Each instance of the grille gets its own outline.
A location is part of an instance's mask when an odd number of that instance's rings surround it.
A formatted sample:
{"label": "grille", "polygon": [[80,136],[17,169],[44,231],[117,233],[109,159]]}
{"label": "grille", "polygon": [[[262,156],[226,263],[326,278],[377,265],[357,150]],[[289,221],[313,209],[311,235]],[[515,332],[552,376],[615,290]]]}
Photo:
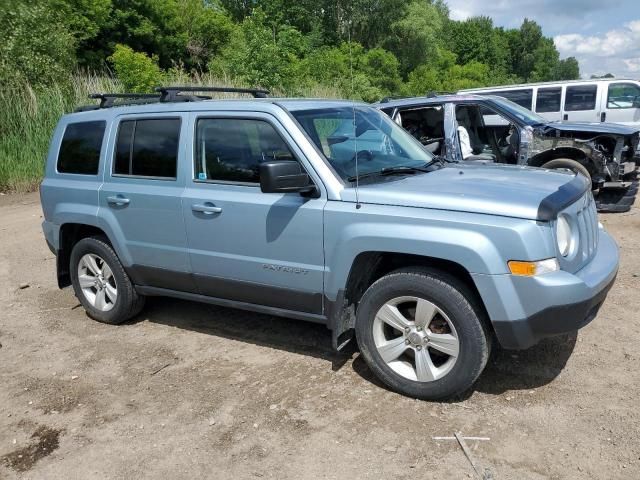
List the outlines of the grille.
{"label": "grille", "polygon": [[585,196],[586,200],[581,200],[583,204],[582,208],[577,211],[577,222],[580,240],[579,245],[582,264],[588,262],[594,255],[598,245],[598,224],[596,204],[590,191]]}

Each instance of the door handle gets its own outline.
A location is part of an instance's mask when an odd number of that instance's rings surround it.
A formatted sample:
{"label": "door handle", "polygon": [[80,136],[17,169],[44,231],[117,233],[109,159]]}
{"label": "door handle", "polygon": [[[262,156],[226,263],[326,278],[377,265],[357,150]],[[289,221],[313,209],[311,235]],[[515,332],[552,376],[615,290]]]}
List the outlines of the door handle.
{"label": "door handle", "polygon": [[130,200],[120,195],[115,195],[117,196],[111,196],[107,197],[107,202],[110,204],[121,206],[130,204]]}
{"label": "door handle", "polygon": [[606,120],[606,112],[602,112],[600,116],[600,120],[601,122],[605,122]]}
{"label": "door handle", "polygon": [[568,114],[564,114],[563,116],[563,120],[568,120]]}
{"label": "door handle", "polygon": [[212,204],[193,204],[192,207],[192,211],[202,213],[209,215],[220,213],[222,212],[222,208],[216,206]]}

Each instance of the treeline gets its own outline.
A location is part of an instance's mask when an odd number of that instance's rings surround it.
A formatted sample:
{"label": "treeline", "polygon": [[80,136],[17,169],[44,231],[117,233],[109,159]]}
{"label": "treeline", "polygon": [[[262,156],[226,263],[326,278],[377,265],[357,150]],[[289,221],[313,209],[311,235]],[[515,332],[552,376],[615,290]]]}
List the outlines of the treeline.
{"label": "treeline", "polygon": [[552,40],[544,36],[539,25],[526,19],[518,30],[495,27],[489,17],[475,17],[462,22],[450,19],[447,4],[439,0],[152,0],[4,0],[0,13],[0,81],[6,85],[46,86],[58,83],[78,71],[114,72],[127,89],[145,91],[176,76],[208,74],[243,84],[265,87],[287,95],[298,95],[322,86],[334,88],[342,95],[372,101],[389,94],[423,94],[428,91],[454,91],[461,88],[494,84],[579,78],[579,68],[575,58],[560,59]]}

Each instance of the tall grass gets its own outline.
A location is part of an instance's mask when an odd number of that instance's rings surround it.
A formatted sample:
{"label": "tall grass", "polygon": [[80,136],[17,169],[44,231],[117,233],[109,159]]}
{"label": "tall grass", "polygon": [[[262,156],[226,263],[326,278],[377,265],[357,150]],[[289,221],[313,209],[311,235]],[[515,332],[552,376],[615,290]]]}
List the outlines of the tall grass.
{"label": "tall grass", "polygon": [[109,77],[87,74],[80,74],[67,81],[42,89],[35,89],[28,85],[0,91],[0,191],[29,191],[35,189],[42,177],[51,135],[61,115],[74,110],[77,106],[89,103],[88,94],[94,92],[120,92],[122,88],[119,82]]}
{"label": "tall grass", "polygon": [[[0,191],[21,192],[35,190],[42,178],[52,132],[61,116],[72,111],[79,106],[93,103],[87,97],[89,93],[102,92],[118,93],[124,91],[122,84],[112,77],[88,73],[78,73],[70,79],[45,88],[33,88],[28,85],[7,90],[0,90]],[[231,78],[218,78],[208,74],[192,76],[176,69],[167,76],[166,83],[172,85],[215,86],[247,86]],[[311,97],[334,98],[339,96],[338,90],[331,87],[314,86],[304,89],[301,95]],[[273,92],[277,97],[288,92]],[[223,98],[230,95],[221,94]]]}

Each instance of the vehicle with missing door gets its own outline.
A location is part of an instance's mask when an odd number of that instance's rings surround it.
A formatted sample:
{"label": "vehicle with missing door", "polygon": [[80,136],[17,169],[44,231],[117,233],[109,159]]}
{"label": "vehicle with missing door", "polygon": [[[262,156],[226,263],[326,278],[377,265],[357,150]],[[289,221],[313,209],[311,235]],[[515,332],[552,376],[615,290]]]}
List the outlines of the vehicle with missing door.
{"label": "vehicle with missing door", "polygon": [[[157,97],[99,96],[101,105],[63,116],[54,132],[40,193],[44,215],[43,230],[48,245],[55,254],[59,287],[71,286],[90,318],[116,325],[140,313],[146,296],[169,296],[322,323],[330,329],[334,348],[340,349],[355,335],[362,355],[377,377],[396,391],[416,398],[445,399],[469,389],[485,368],[493,342],[512,349],[525,349],[545,337],[579,329],[595,317],[615,279],[618,266],[618,247],[598,222],[589,183],[582,175],[492,164],[451,164],[427,152],[417,140],[379,111],[367,105],[337,100],[270,99],[207,100],[183,87],[162,88]],[[249,90],[243,92],[264,97],[265,91]]]}
{"label": "vehicle with missing door", "polygon": [[[640,142],[640,128],[614,124],[564,123],[550,122],[532,111],[501,96],[457,94],[383,100],[375,105],[420,141],[426,149],[451,161],[479,161],[531,166],[552,169],[568,169],[585,176],[590,182],[593,190],[598,192],[598,208],[603,211],[629,211],[637,193],[635,154]],[[614,197],[608,192],[616,192]]]}

